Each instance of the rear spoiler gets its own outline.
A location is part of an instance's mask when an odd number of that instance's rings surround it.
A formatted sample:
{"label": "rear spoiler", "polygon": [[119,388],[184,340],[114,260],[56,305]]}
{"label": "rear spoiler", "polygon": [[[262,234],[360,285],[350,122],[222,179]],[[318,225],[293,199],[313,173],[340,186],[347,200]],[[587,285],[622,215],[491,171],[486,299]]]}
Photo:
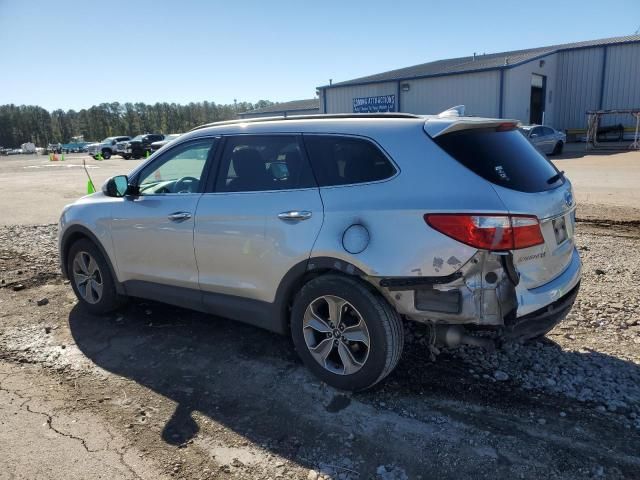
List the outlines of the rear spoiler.
{"label": "rear spoiler", "polygon": [[456,106],[441,113],[436,116],[428,117],[425,122],[424,127],[425,132],[432,138],[457,131],[484,128],[494,128],[498,130],[511,130],[517,128],[520,124],[520,120],[476,117],[464,117],[464,106]]}

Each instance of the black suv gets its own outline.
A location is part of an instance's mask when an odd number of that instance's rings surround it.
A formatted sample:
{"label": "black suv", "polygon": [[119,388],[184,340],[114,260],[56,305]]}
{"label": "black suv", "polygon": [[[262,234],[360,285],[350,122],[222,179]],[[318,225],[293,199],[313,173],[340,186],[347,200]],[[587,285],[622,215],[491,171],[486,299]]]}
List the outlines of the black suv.
{"label": "black suv", "polygon": [[138,159],[143,157],[152,152],[151,143],[163,140],[165,135],[159,134],[145,134],[143,135],[139,135],[130,140],[126,145],[123,156],[127,160],[131,158]]}

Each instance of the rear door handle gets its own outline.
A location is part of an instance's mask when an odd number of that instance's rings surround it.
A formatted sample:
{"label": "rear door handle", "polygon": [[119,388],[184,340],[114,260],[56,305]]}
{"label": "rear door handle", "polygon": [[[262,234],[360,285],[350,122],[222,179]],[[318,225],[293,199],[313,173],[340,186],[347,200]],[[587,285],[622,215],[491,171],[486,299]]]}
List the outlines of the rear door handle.
{"label": "rear door handle", "polygon": [[188,212],[176,212],[169,215],[168,214],[168,219],[175,222],[180,222],[191,218],[192,214]]}
{"label": "rear door handle", "polygon": [[294,210],[290,211],[283,212],[278,214],[278,218],[285,221],[292,220],[290,221],[306,220],[312,218],[312,212],[308,211],[303,211]]}

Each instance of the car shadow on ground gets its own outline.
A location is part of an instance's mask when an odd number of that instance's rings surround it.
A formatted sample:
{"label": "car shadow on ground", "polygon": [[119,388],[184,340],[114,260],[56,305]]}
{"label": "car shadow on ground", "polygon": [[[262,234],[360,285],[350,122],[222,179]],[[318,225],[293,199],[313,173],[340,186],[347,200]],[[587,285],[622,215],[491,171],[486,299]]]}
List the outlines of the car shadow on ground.
{"label": "car shadow on ground", "polygon": [[[475,377],[469,373],[469,366],[446,356],[435,364],[430,362],[423,346],[409,345],[396,371],[382,384],[372,391],[351,395],[343,394],[321,384],[301,365],[288,338],[235,322],[157,303],[133,301],[124,311],[105,317],[93,317],[76,304],[69,316],[70,329],[76,344],[87,357],[101,368],[151,389],[178,404],[174,412],[165,422],[161,435],[165,443],[181,446],[198,435],[199,427],[192,414],[197,411],[257,444],[308,468],[316,468],[319,456],[331,460],[347,455],[364,459],[363,478],[375,474],[377,465],[401,464],[411,479],[427,471],[439,478],[513,476],[512,466],[527,459],[518,459],[520,449],[543,455],[547,468],[569,471],[582,465],[585,453],[605,465],[613,462],[599,446],[604,444],[624,455],[631,455],[640,448],[640,442],[621,439],[629,433],[604,418],[592,418],[588,427],[581,425],[582,439],[576,444],[567,440],[574,425],[547,425],[539,435],[530,432],[540,427],[528,419],[531,411],[538,419],[550,407],[557,418],[559,400]],[[497,468],[494,457],[468,446],[478,432],[485,442],[509,442],[500,448],[504,454]],[[616,468],[636,468],[616,458]],[[466,458],[452,470],[449,463],[457,457]],[[424,455],[425,447],[433,450],[433,455]]]}

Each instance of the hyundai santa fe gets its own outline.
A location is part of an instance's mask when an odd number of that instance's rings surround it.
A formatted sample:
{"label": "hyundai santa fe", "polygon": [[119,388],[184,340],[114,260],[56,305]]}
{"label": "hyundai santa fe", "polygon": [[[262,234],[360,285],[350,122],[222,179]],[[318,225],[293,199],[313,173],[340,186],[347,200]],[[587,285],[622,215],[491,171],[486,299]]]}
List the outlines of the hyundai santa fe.
{"label": "hyundai santa fe", "polygon": [[394,370],[403,349],[403,321],[415,321],[427,325],[432,346],[478,345],[490,348],[504,341],[523,341],[543,336],[565,317],[576,298],[582,265],[574,244],[575,204],[570,182],[519,133],[517,121],[462,116],[456,109],[432,117],[404,114],[334,115],[226,122],[199,127],[168,144],[128,175],[110,178],[99,191],[65,207],[60,220],[59,245],[62,268],[82,306],[98,315],[118,308],[127,297],[141,297],[227,317],[290,336],[304,364],[323,381],[340,389],[361,390],[373,386]]}

